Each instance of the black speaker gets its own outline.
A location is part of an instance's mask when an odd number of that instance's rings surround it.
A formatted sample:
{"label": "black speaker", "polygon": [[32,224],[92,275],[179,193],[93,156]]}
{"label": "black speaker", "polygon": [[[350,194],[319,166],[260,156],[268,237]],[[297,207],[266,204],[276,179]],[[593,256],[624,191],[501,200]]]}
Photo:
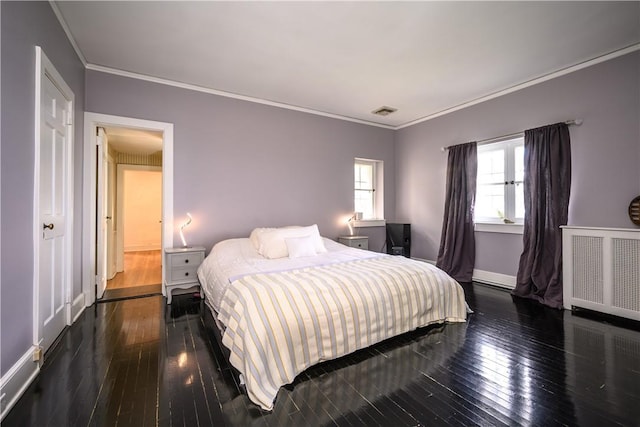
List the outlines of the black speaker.
{"label": "black speaker", "polygon": [[397,255],[402,255],[410,259],[411,241],[411,225],[403,223],[386,223],[386,246],[388,254]]}

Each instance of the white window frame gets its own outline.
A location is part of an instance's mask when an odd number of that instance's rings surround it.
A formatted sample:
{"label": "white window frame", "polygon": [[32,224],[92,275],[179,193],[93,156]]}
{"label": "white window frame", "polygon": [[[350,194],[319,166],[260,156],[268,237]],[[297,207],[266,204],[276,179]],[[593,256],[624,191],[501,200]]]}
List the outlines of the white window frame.
{"label": "white window frame", "polygon": [[[355,165],[360,164],[372,166],[373,174],[373,218],[364,218],[353,222],[354,227],[366,227],[385,226],[384,213],[384,162],[380,160],[361,158],[354,158],[354,171],[355,169]],[[355,209],[355,174],[353,181],[354,191],[354,211]]]}
{"label": "white window frame", "polygon": [[[515,148],[524,146],[524,134],[520,134],[498,141],[478,146],[478,156],[483,153],[499,150],[504,150],[505,180],[508,184],[505,184],[504,205],[504,217],[514,222],[512,223],[506,223],[497,215],[494,217],[474,217],[476,231],[507,233],[522,234],[524,218],[515,216],[516,198],[516,184],[521,181],[515,182]],[[476,205],[478,197],[476,195]]]}

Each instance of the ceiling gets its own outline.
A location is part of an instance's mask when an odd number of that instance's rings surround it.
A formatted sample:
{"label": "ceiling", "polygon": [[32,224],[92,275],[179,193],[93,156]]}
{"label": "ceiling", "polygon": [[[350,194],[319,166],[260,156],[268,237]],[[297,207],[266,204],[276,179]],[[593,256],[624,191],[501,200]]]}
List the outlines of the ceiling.
{"label": "ceiling", "polygon": [[120,153],[137,154],[146,154],[144,155],[154,154],[163,150],[163,136],[162,132],[135,129],[131,128],[113,127],[105,127],[105,133],[107,134],[109,146]]}
{"label": "ceiling", "polygon": [[[167,82],[223,95],[393,128],[409,125],[588,64],[593,61],[640,48],[640,2],[259,2],[168,2],[56,1],[53,6],[88,68]],[[371,113],[382,106],[396,107],[397,112],[383,117]]]}

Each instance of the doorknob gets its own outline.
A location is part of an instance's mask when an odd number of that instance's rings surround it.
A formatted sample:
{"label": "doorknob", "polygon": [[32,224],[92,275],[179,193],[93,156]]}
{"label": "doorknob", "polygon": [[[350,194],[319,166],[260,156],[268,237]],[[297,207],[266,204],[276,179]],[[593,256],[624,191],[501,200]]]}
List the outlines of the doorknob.
{"label": "doorknob", "polygon": [[54,224],[52,223],[48,224],[43,224],[43,229],[47,229],[52,230],[54,229]]}

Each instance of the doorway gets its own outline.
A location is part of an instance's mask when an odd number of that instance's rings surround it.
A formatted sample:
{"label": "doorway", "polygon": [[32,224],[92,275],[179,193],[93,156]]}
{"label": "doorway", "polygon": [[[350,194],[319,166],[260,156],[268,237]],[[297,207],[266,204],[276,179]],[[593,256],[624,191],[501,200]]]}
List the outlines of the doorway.
{"label": "doorway", "polygon": [[103,263],[107,265],[98,271],[104,270],[106,282],[104,293],[98,292],[97,299],[106,300],[157,294],[162,293],[162,132],[150,131],[111,126],[104,128],[104,151],[108,151],[102,161],[106,163],[101,170],[105,173],[103,197],[104,229],[105,238],[98,240],[105,246]]}
{"label": "doorway", "polygon": [[[93,231],[83,236],[83,246],[89,249],[83,252],[83,290],[88,305],[105,296],[109,282],[120,294],[106,296],[110,299],[118,299],[163,292],[164,266],[162,262],[162,249],[173,247],[173,124],[94,113],[85,113],[85,147],[84,180],[86,184],[84,194],[85,206],[83,218],[84,229]],[[140,225],[133,222],[134,243],[130,243],[125,252],[125,222],[123,208],[127,203],[118,199],[125,194],[124,188],[118,188],[129,180],[134,183],[134,193],[136,178],[123,177],[118,179],[119,171],[153,171],[156,190],[150,191],[149,180],[143,181],[137,195],[153,192],[157,207],[147,215],[147,222],[154,229],[153,238],[135,243],[135,232],[140,230]],[[146,289],[135,289],[145,286],[154,286]],[[105,140],[100,138],[101,131]],[[128,258],[134,258],[130,264]]]}

